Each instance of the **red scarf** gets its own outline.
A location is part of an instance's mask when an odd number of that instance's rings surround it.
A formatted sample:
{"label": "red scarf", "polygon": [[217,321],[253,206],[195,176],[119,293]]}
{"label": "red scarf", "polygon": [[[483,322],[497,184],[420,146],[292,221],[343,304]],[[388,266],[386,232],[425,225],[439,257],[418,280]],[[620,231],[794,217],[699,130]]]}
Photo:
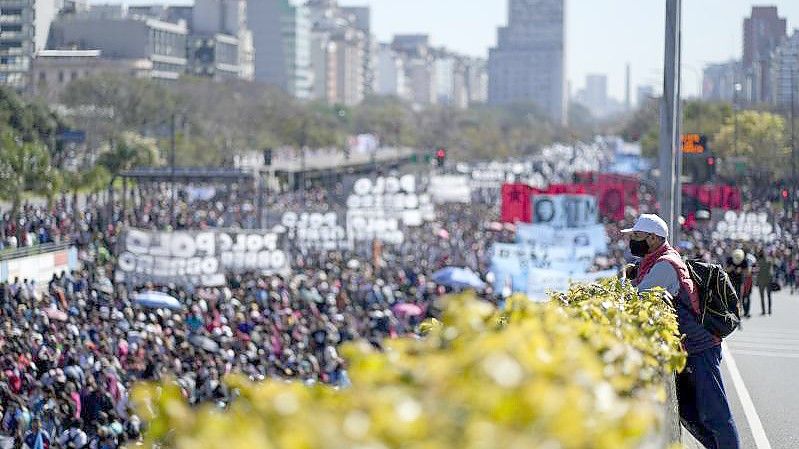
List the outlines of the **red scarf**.
{"label": "red scarf", "polygon": [[658,249],[644,257],[640,264],[637,277],[635,281],[635,285],[639,285],[643,279],[650,271],[654,265],[662,261],[668,262],[675,270],[679,280],[681,287],[689,296],[693,310],[698,315],[700,311],[700,307],[699,294],[695,284],[692,280],[687,267],[679,253],[666,242]]}

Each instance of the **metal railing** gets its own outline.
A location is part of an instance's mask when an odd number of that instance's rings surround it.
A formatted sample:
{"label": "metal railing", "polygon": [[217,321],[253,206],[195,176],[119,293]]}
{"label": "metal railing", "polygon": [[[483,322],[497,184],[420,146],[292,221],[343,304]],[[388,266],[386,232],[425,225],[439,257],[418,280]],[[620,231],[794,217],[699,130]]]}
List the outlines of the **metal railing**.
{"label": "metal railing", "polygon": [[68,249],[73,243],[68,241],[69,242],[51,243],[46,243],[28,247],[0,250],[0,261],[6,261],[36,255]]}

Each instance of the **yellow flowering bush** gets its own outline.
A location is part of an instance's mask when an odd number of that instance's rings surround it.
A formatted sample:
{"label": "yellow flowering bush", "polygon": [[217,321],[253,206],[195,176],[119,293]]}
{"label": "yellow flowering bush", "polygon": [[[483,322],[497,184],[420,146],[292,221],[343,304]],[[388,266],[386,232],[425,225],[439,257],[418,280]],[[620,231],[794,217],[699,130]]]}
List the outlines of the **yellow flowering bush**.
{"label": "yellow flowering bush", "polygon": [[675,317],[659,292],[639,294],[613,280],[588,286],[575,286],[567,293],[554,295],[551,302],[537,305],[521,297],[511,298],[502,311],[467,294],[448,298],[440,321],[425,323],[425,338],[392,340],[383,353],[364,343],[345,346],[353,387],[343,390],[275,381],[255,383],[234,375],[225,380],[241,394],[224,412],[210,405],[194,409],[186,405],[175,383],[137,386],[133,398],[149,426],[146,444],[179,449],[240,449],[263,448],[300,449],[391,448],[414,449],[516,449],[612,449],[639,448],[646,438],[657,432],[662,421],[663,381],[675,370],[682,369],[685,362]]}

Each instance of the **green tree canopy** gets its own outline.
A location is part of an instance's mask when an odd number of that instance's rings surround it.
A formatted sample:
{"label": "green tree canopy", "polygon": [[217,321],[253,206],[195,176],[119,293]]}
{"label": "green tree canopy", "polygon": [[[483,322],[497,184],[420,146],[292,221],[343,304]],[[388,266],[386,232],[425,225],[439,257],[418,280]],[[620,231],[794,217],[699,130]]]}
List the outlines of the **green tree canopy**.
{"label": "green tree canopy", "polygon": [[786,127],[786,122],[783,117],[769,112],[743,111],[738,114],[737,121],[737,133],[735,120],[729,116],[714,137],[713,149],[716,153],[723,157],[739,156],[748,158],[752,162],[756,161],[759,167],[769,171],[779,177],[786,174],[789,167],[790,149],[787,144]]}
{"label": "green tree canopy", "polygon": [[[702,101],[690,100],[683,103],[683,119],[682,128],[685,133],[695,133],[707,136],[710,149],[715,151],[716,146],[715,137],[725,122],[732,117],[733,113],[731,105],[724,103],[710,103]],[[645,103],[632,115],[626,121],[618,132],[628,141],[640,141],[645,156],[656,157],[659,145],[660,119],[659,104],[658,100],[650,100]]]}
{"label": "green tree canopy", "polygon": [[99,142],[109,142],[121,129],[156,138],[161,147],[169,145],[171,116],[177,115],[177,160],[180,165],[224,165],[230,163],[234,153],[286,146],[295,147],[345,147],[348,136],[365,133],[376,134],[384,144],[411,146],[424,149],[446,147],[462,159],[530,154],[557,138],[575,134],[554,126],[532,105],[516,105],[505,108],[478,106],[463,110],[447,106],[416,107],[397,98],[369,97],[362,104],[351,107],[296,100],[273,88],[255,83],[235,82],[216,83],[210,80],[186,77],[171,84],[168,89],[151,81],[111,75],[79,80],[69,86],[61,100],[68,107],[104,108],[114,112],[110,117],[93,117],[89,126]]}
{"label": "green tree canopy", "polygon": [[29,191],[46,195],[49,199],[57,190],[59,183],[58,175],[51,165],[49,151],[42,145],[35,142],[26,142],[13,132],[5,131],[0,138],[0,197],[11,202],[12,206],[12,216],[16,216],[22,202],[24,192]]}
{"label": "green tree canopy", "polygon": [[100,155],[98,159],[98,164],[106,169],[112,175],[112,180],[118,176],[121,172],[138,167],[160,165],[159,151],[155,140],[150,138],[146,138],[131,132],[123,132],[113,142],[113,144],[106,148]]}

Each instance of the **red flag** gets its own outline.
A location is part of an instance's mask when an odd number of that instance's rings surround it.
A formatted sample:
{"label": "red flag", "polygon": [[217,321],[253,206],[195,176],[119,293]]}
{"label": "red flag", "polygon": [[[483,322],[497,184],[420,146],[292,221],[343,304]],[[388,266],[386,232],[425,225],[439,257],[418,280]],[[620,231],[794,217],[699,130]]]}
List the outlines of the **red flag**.
{"label": "red flag", "polygon": [[530,186],[523,184],[503,184],[502,189],[501,221],[507,223],[511,223],[519,221],[529,223],[531,220],[531,206],[530,196],[533,190]]}

